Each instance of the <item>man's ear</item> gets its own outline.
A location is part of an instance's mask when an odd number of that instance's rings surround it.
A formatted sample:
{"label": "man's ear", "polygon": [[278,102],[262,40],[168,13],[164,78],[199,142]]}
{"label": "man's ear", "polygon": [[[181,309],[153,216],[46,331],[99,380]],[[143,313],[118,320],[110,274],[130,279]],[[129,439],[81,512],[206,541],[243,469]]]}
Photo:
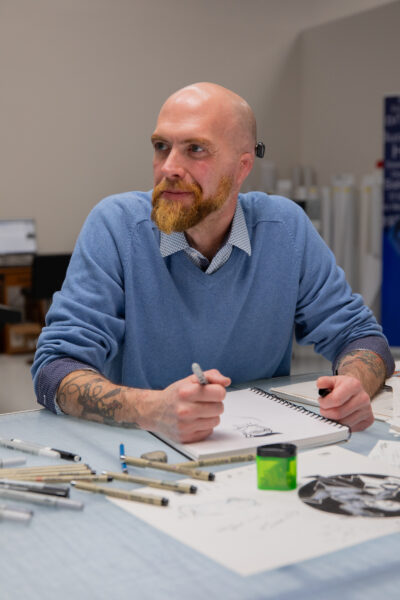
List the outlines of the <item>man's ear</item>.
{"label": "man's ear", "polygon": [[239,169],[239,179],[240,185],[242,184],[252,170],[254,163],[254,153],[247,152],[242,154],[240,158]]}

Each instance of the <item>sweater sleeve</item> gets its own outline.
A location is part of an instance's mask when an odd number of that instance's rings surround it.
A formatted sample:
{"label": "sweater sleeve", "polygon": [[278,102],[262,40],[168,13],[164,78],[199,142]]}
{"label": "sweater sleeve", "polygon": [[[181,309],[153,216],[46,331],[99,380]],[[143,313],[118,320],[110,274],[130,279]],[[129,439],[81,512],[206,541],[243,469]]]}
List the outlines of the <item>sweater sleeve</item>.
{"label": "sweater sleeve", "polygon": [[[121,254],[122,244],[126,242],[127,232],[123,230],[124,219],[118,217],[118,211],[122,212],[120,206],[103,201],[91,212],[84,225],[78,239],[61,291],[54,295],[52,305],[46,317],[46,325],[40,335],[32,371],[36,392],[39,388],[38,379],[40,371],[49,363],[65,357],[91,367],[109,377],[107,367],[116,355],[119,347],[123,342],[125,327],[124,281]],[[51,399],[48,399],[49,408],[53,408]]]}
{"label": "sweater sleeve", "polygon": [[341,355],[354,349],[370,349],[380,355],[385,363],[388,377],[393,372],[394,364],[387,341],[371,310],[365,305],[361,296],[353,292],[346,280],[343,270],[337,266],[334,255],[311,224],[305,215],[301,217],[303,221],[303,236],[294,234],[296,249],[300,256],[301,266],[295,321],[295,334],[299,345],[314,344],[316,351],[332,362],[334,369]]}
{"label": "sweater sleeve", "polygon": [[92,367],[78,361],[66,357],[58,359],[46,364],[39,372],[36,381],[35,390],[38,402],[56,414],[63,414],[57,402],[56,397],[58,388],[62,380],[71,372],[79,370],[86,370],[95,371]]}

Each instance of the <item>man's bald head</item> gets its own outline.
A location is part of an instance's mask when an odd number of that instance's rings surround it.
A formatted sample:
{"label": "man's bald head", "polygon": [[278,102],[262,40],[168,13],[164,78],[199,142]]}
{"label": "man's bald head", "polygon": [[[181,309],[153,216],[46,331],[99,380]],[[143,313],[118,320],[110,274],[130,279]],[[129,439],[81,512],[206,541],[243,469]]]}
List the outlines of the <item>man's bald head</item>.
{"label": "man's bald head", "polygon": [[219,127],[224,130],[224,134],[231,139],[231,143],[241,152],[253,152],[256,144],[256,122],[254,114],[248,103],[241,97],[232,91],[217,84],[206,82],[201,82],[186,86],[173,94],[168,98],[162,107],[159,115],[159,119],[171,110],[182,106],[185,110],[190,109],[194,112],[206,112],[214,114]]}

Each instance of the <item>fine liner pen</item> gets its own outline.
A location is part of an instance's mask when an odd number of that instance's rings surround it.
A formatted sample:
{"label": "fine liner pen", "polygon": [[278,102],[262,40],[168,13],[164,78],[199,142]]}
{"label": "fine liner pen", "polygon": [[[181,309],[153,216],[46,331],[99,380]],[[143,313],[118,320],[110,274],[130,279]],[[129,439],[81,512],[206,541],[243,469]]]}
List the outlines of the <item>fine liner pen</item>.
{"label": "fine liner pen", "polygon": [[0,473],[2,475],[7,472],[8,473],[33,473],[37,474],[48,473],[55,473],[88,472],[94,472],[92,468],[88,465],[84,464],[72,464],[71,463],[64,465],[58,464],[54,465],[50,465],[12,468],[2,469]]}
{"label": "fine liner pen", "polygon": [[193,494],[197,492],[197,487],[193,485],[184,483],[172,482],[127,474],[123,473],[104,471],[103,473],[117,480],[141,484],[146,486],[169,490],[182,493],[189,493]]}
{"label": "fine liner pen", "polygon": [[49,485],[45,483],[41,483],[32,481],[17,480],[7,479],[0,479],[0,489],[12,489],[22,491],[27,491],[36,493],[40,493],[57,496],[65,497],[69,496],[69,487],[66,485]]}
{"label": "fine liner pen", "polygon": [[211,458],[202,459],[195,461],[190,461],[179,463],[175,463],[175,466],[191,468],[204,467],[218,465],[230,464],[238,462],[250,462],[256,459],[256,454],[243,454],[241,455],[223,456]]}
{"label": "fine liner pen", "polygon": [[46,483],[61,483],[66,482],[70,483],[72,480],[93,481],[107,482],[113,480],[109,476],[103,475],[78,475],[74,475],[68,475],[56,476],[58,475],[50,476],[42,476],[34,478],[34,482],[35,481]]}
{"label": "fine liner pen", "polygon": [[0,486],[0,498],[5,498],[25,502],[37,504],[51,507],[62,508],[68,508],[78,510],[82,510],[84,506],[82,502],[75,501],[68,498],[61,498],[38,493],[13,490],[7,489],[2,489]]}
{"label": "fine liner pen", "polygon": [[24,444],[27,447],[36,448],[40,450],[50,451],[58,453],[58,457],[66,460],[70,460],[75,462],[79,462],[82,458],[80,456],[74,453],[56,448],[49,447],[40,445],[36,443],[30,442],[25,442],[22,440],[12,438],[11,441],[16,442],[20,444]]}
{"label": "fine liner pen", "polygon": [[127,464],[143,468],[149,468],[167,471],[185,475],[188,477],[208,481],[213,481],[215,478],[215,474],[186,467],[177,466],[165,463],[133,457],[125,456],[123,458]]}
{"label": "fine liner pen", "polygon": [[24,468],[24,467],[12,469],[2,469],[0,472],[0,478],[7,478],[14,479],[12,478],[24,479],[24,476],[28,477],[45,476],[65,475],[74,474],[94,474],[94,471],[85,467],[81,468],[80,467],[71,465],[71,466],[63,469],[61,465],[57,465],[57,467],[52,468],[40,467],[36,467]]}
{"label": "fine liner pen", "polygon": [[0,520],[9,520],[23,522],[29,522],[33,515],[33,511],[29,510],[20,509],[13,506],[10,506],[6,504],[0,503]]}
{"label": "fine liner pen", "polygon": [[127,500],[162,506],[167,506],[169,502],[168,498],[157,496],[141,494],[124,490],[117,488],[113,488],[106,486],[101,486],[90,483],[74,481],[70,484],[78,489],[90,492],[103,494],[109,496]]}
{"label": "fine liner pen", "polygon": [[197,378],[199,382],[201,385],[205,385],[209,383],[203,371],[198,363],[193,363],[192,366],[192,370],[194,374]]}
{"label": "fine liner pen", "polygon": [[97,475],[93,475],[80,473],[75,473],[66,475],[64,474],[59,474],[50,473],[41,475],[31,474],[7,474],[4,478],[15,480],[31,481],[35,482],[46,483],[57,483],[68,482],[72,479],[79,478],[89,478],[98,477]]}
{"label": "fine liner pen", "polygon": [[72,470],[92,470],[91,466],[85,463],[81,463],[77,464],[68,462],[67,464],[52,464],[29,466],[25,466],[7,469],[4,469],[4,471],[9,470],[19,471],[26,470],[24,471],[32,470],[30,471],[37,470],[47,470],[45,471],[52,470],[56,470],[58,471],[65,470],[69,472]]}

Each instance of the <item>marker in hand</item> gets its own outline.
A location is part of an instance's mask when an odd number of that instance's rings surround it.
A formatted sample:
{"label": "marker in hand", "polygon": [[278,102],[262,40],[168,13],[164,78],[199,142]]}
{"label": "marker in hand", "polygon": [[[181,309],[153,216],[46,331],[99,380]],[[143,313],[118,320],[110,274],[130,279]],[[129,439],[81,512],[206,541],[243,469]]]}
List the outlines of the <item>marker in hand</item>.
{"label": "marker in hand", "polygon": [[203,371],[198,363],[193,363],[192,366],[192,370],[194,374],[198,379],[198,380],[201,385],[205,385],[209,383]]}
{"label": "marker in hand", "polygon": [[319,395],[322,397],[324,397],[328,395],[332,390],[328,388],[320,388],[318,391]]}

